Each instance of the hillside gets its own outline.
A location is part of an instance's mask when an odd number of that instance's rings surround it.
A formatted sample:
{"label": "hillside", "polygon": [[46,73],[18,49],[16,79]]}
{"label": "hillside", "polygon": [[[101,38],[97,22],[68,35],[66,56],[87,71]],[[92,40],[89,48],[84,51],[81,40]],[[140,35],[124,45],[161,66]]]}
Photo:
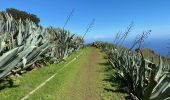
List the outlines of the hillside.
{"label": "hillside", "polygon": [[[158,63],[159,61],[160,54],[157,53],[151,49],[147,48],[143,48],[145,49],[141,49],[141,50],[143,54],[146,58],[151,59],[153,58],[154,63]],[[169,58],[162,56],[161,57],[164,63],[165,62],[166,64],[166,61],[169,65],[170,63],[170,58]]]}

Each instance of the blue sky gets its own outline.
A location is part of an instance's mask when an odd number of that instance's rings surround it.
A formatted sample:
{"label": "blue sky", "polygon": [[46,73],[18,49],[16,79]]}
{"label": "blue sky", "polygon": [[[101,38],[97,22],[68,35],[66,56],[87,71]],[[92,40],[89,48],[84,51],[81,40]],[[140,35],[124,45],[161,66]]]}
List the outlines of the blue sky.
{"label": "blue sky", "polygon": [[85,39],[89,41],[94,40],[113,40],[116,32],[120,30],[125,30],[128,25],[133,21],[134,25],[133,29],[131,33],[130,39],[134,37],[135,35],[147,30],[151,29],[152,31],[152,38],[154,39],[158,39],[169,38],[170,34],[170,1],[168,0],[0,0],[0,10],[3,10],[7,8],[11,8],[11,7],[26,11],[32,13],[36,14],[41,19],[41,23],[40,24],[46,27],[49,26],[61,27],[63,26],[70,11],[71,11],[74,7],[75,11],[73,16],[66,27],[66,29],[68,29],[72,32],[81,35],[84,33],[87,26],[91,21],[92,19],[96,20],[93,28],[87,35]]}

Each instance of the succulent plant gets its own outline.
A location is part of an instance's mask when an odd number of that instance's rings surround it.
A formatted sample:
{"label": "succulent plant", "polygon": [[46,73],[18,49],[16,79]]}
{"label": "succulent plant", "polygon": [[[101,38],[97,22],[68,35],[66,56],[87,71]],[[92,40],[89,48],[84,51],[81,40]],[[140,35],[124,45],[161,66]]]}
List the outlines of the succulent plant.
{"label": "succulent plant", "polygon": [[162,100],[170,98],[170,72],[162,69],[167,68],[165,67],[161,58],[160,56],[159,64],[154,64],[153,61],[151,61],[147,59],[146,60],[142,54],[143,53],[139,53],[120,47],[121,46],[116,46],[106,43],[101,42],[97,42],[92,45],[94,45],[99,48],[103,49],[103,51],[105,51],[108,56],[109,61],[111,65],[116,71],[119,78],[123,80],[128,88],[128,91],[131,96],[132,94],[133,99],[146,100]]}
{"label": "succulent plant", "polygon": [[[77,50],[81,47],[82,43],[79,42],[81,41],[73,38],[76,38],[75,34],[71,35],[70,32],[63,29],[51,28],[44,28],[40,26],[38,26],[34,23],[28,19],[26,20],[20,20],[18,21],[14,20],[12,16],[8,13],[4,12],[4,19],[0,24],[0,79],[2,79],[8,76],[8,75],[17,73],[27,69],[29,67],[35,63],[40,60],[48,60],[48,62],[56,62],[66,58],[68,55],[68,53],[71,53]],[[76,47],[71,44],[76,43]],[[74,49],[74,51],[71,50]]]}

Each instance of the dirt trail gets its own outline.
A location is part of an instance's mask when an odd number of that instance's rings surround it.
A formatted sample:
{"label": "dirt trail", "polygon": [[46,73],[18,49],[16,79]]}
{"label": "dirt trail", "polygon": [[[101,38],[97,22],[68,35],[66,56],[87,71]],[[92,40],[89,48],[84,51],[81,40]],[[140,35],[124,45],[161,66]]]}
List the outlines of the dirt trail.
{"label": "dirt trail", "polygon": [[69,88],[66,93],[64,98],[62,99],[65,100],[100,100],[99,89],[98,81],[99,79],[99,63],[101,62],[99,62],[101,58],[98,50],[94,48],[93,48],[90,53],[89,53],[87,58],[84,64],[82,64],[78,72],[77,72],[75,77],[70,84]]}

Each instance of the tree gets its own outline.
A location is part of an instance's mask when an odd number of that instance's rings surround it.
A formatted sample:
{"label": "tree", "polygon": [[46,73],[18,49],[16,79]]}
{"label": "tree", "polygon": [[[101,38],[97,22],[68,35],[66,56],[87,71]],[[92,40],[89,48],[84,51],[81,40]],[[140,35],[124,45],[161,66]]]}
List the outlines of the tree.
{"label": "tree", "polygon": [[40,21],[40,20],[36,15],[28,13],[24,11],[22,11],[12,8],[7,8],[6,11],[7,12],[11,14],[15,20],[21,20],[19,19],[24,20],[29,19],[34,22],[38,25]]}

